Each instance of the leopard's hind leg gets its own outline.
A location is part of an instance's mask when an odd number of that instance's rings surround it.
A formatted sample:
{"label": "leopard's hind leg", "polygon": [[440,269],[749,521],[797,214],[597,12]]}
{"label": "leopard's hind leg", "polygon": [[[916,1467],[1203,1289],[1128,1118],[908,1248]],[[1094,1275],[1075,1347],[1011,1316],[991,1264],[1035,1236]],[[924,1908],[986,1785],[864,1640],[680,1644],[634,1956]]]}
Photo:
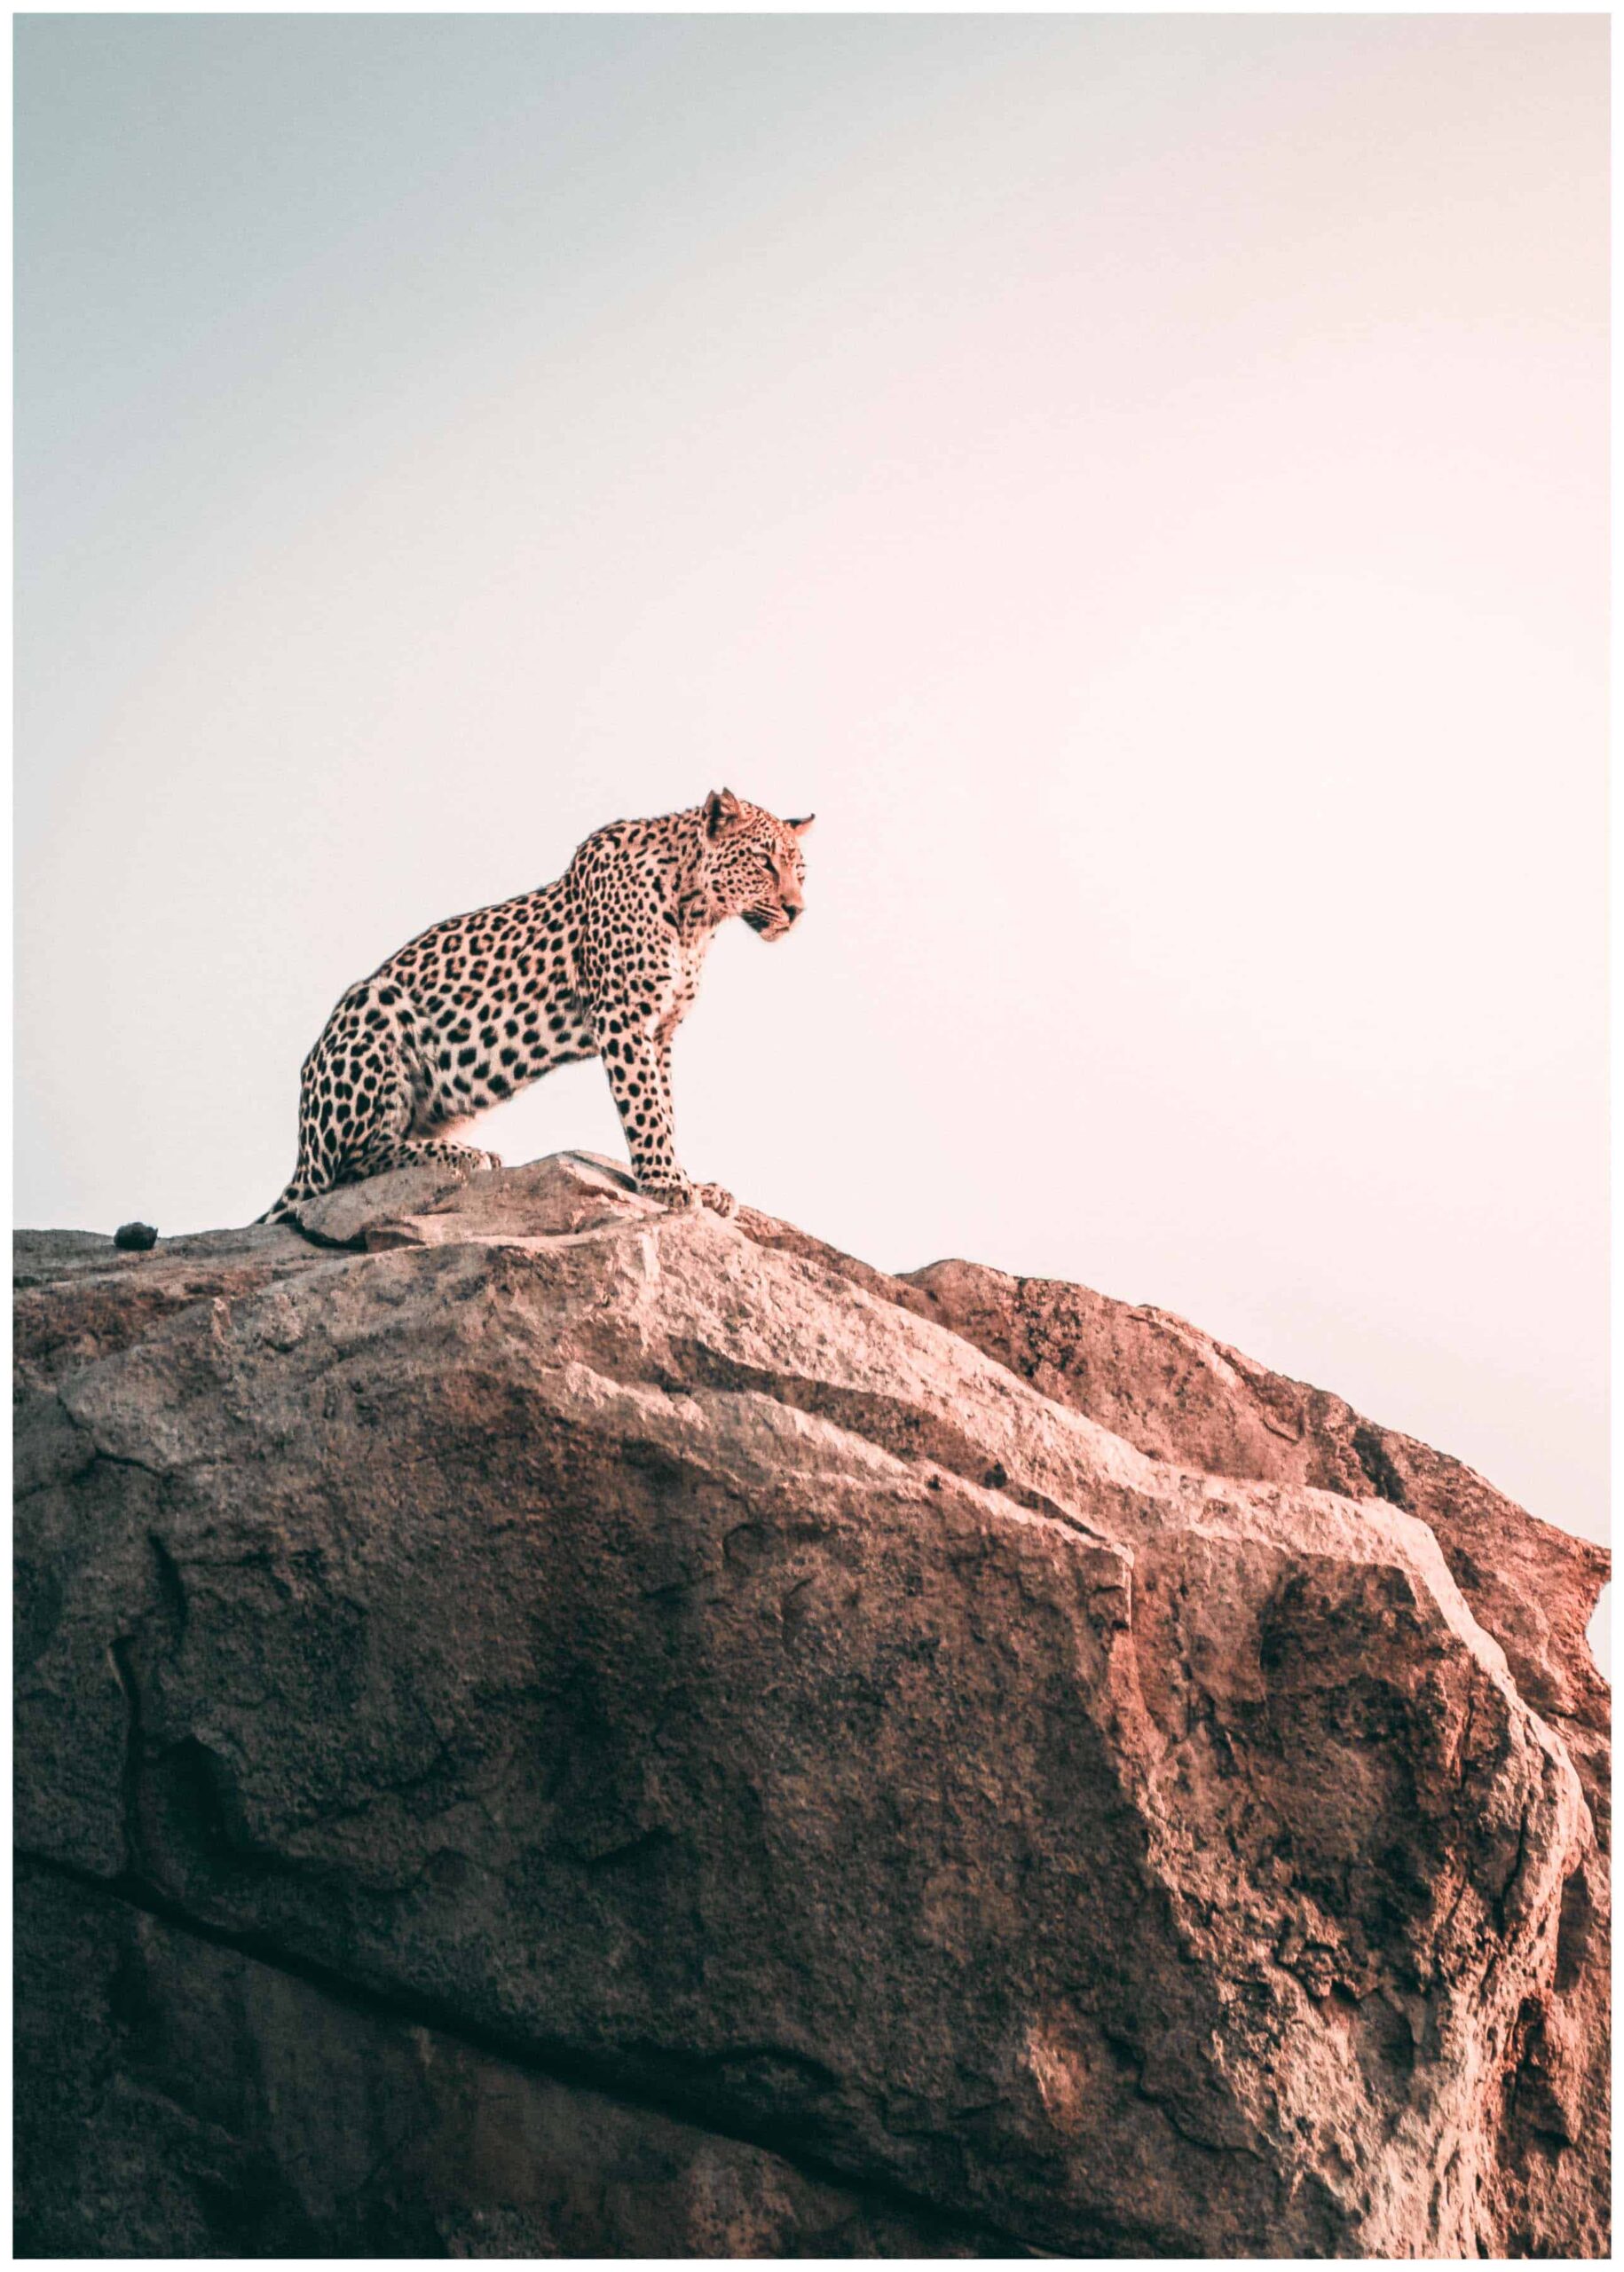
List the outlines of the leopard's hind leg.
{"label": "leopard's hind leg", "polygon": [[475,1170],[500,1168],[503,1164],[501,1156],[490,1151],[438,1140],[401,1139],[368,1155],[360,1174],[367,1178],[395,1168],[424,1164],[453,1164]]}
{"label": "leopard's hind leg", "polygon": [[501,1165],[497,1155],[415,1132],[432,1087],[431,1077],[418,1062],[408,1005],[396,1005],[393,1026],[367,1022],[378,1015],[365,985],[342,999],[302,1069],[298,1159],[293,1179],[258,1221],[280,1223],[295,1216],[299,1203],[333,1189],[406,1165],[449,1164],[475,1169]]}
{"label": "leopard's hind leg", "polygon": [[501,1156],[483,1149],[415,1132],[425,1126],[426,1077],[414,1077],[404,1057],[392,1051],[388,1053],[390,1081],[387,1089],[379,1092],[376,1112],[366,1141],[355,1152],[354,1177],[369,1177],[407,1165],[448,1164],[475,1170],[501,1166]]}

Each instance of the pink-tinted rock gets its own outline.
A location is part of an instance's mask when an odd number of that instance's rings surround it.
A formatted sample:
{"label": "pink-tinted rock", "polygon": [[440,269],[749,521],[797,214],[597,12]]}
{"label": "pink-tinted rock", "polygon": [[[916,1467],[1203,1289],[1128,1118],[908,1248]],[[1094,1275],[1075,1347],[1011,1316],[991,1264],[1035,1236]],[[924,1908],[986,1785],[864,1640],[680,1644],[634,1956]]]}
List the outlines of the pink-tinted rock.
{"label": "pink-tinted rock", "polygon": [[569,1156],[429,1195],[358,1197],[357,1248],[67,1255],[42,1278],[20,1418],[19,1842],[35,1859],[274,1967],[355,1985],[409,2021],[734,2141],[939,2225],[940,2243],[1101,2254],[1598,2254],[1605,2250],[1605,1867],[1598,1826],[1605,1706],[1581,1637],[1602,1563],[1450,1463],[1216,1346],[1174,1319],[956,1264],[890,1279],[766,1218],[655,1211],[607,1164]]}

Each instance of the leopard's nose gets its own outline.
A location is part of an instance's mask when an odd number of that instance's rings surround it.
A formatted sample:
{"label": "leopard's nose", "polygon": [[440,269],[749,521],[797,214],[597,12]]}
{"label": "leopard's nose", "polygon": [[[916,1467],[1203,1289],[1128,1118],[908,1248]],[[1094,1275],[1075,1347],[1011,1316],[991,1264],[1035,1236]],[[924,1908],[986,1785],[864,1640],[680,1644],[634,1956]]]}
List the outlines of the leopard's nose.
{"label": "leopard's nose", "polygon": [[787,923],[792,926],[803,911],[800,905],[790,905],[786,904],[783,910]]}

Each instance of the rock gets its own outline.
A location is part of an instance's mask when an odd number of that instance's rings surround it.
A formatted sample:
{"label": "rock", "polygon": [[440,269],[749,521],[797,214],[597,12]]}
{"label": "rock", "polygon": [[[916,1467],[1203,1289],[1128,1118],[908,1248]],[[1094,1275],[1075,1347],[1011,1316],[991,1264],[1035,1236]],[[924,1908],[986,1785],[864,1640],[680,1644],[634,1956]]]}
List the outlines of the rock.
{"label": "rock", "polygon": [[1360,1500],[1383,1499],[1427,1521],[1475,1614],[1505,1647],[1523,1695],[1542,1711],[1607,1735],[1610,1700],[1585,1642],[1585,1627],[1610,1565],[1605,1550],[1535,1521],[1460,1463],[1360,1417],[1342,1399],[1273,1373],[1166,1312],[1115,1302],[1079,1286],[1028,1279],[951,1260],[898,1281],[899,1294],[1057,1400],[1088,1415],[1153,1457],[1218,1475],[1313,1487]]}
{"label": "rock", "polygon": [[[793,2252],[947,2253],[1425,2255],[1606,2252],[1604,1699],[1582,1638],[1605,1558],[1511,1507],[1467,1471],[1155,1313],[955,1263],[895,1280],[755,1212],[660,1211],[609,1164],[570,1156],[433,1190],[357,1187],[341,1250],[285,1229],[172,1242],[143,1263],[35,1248],[20,1314],[17,1842],[38,1885],[29,2039],[108,2040],[98,2095],[53,2085],[18,2161],[20,2213],[61,2252],[201,2253],[200,2162],[264,2173],[263,2235],[309,2254],[397,2232],[404,2252]],[[419,2140],[372,2191],[315,2205],[289,2125],[309,2135]],[[741,2221],[697,2222],[682,2183],[611,2199],[596,2173],[646,2149],[660,2168],[725,2168]],[[106,1976],[167,2040],[208,2042],[228,2120],[185,2097],[183,2057],[156,2071],[96,1981]],[[409,2054],[354,2035],[356,2002],[371,2023],[444,2047],[445,2099],[419,2088]],[[480,2161],[487,2105],[512,2117],[552,2172],[525,2193],[527,2155]],[[182,2106],[145,2155],[129,2142],[131,2093]],[[300,2040],[316,2050],[267,2096],[256,2080]]]}
{"label": "rock", "polygon": [[[1537,1521],[1459,1462],[1358,1415],[1342,1399],[1272,1372],[1165,1311],[1123,1304],[1062,1282],[1025,1279],[954,1259],[895,1281],[895,1295],[966,1338],[1052,1398],[1092,1416],[1151,1456],[1202,1471],[1385,1499],[1425,1520],[1475,1617],[1503,1646],[1520,1692],[1561,1734],[1600,1833],[1565,1890],[1565,1950],[1549,2000],[1531,2020],[1519,2083],[1509,2094],[1502,2162],[1507,2243],[1518,2253],[1565,2252],[1571,2228],[1559,2197],[1573,2178],[1551,2139],[1588,2142],[1595,2205],[1587,2229],[1603,2253],[1610,2114],[1609,1992],[1610,1694],[1595,1665],[1585,1633],[1611,1565],[1604,1549]],[[1555,2099],[1533,2079],[1542,2060],[1562,2070],[1565,2131],[1551,2114]]]}
{"label": "rock", "polygon": [[73,1230],[28,1230],[13,1233],[13,1285],[28,1285],[58,1276],[81,1265],[105,1268],[117,1252],[113,1240],[105,1235]]}
{"label": "rock", "polygon": [[115,1231],[114,1237],[114,1245],[121,1250],[148,1250],[156,1244],[158,1234],[154,1227],[138,1220],[125,1223]]}
{"label": "rock", "polygon": [[17,2009],[18,2154],[34,2176],[14,2241],[23,2257],[98,2252],[127,2256],[837,2256],[1005,2254],[1000,2240],[807,2174],[777,2154],[532,2071],[368,2000],[343,1995],[173,1925],[105,1891],[24,1866],[14,1913],[21,1991]]}
{"label": "rock", "polygon": [[20,1385],[40,1390],[59,1376],[138,1341],[157,1321],[210,1300],[224,1300],[257,1290],[289,1272],[304,1278],[320,1258],[296,1230],[284,1227],[257,1227],[173,1238],[148,1255],[125,1254],[103,1236],[86,1248],[81,1234],[20,1232],[15,1239],[14,1357]]}
{"label": "rock", "polygon": [[371,1226],[429,1207],[466,1184],[473,1170],[448,1162],[397,1169],[353,1185],[343,1186],[297,1204],[294,1219],[310,1238],[324,1246],[360,1248]]}

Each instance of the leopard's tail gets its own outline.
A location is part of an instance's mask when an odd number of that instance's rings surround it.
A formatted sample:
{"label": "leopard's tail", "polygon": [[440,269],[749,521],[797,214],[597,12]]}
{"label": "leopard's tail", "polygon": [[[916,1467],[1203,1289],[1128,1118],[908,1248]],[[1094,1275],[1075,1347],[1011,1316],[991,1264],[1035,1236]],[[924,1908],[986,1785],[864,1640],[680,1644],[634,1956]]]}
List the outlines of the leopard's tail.
{"label": "leopard's tail", "polygon": [[298,1204],[317,1195],[316,1187],[301,1177],[296,1177],[265,1211],[253,1220],[255,1226],[278,1224],[294,1219]]}

